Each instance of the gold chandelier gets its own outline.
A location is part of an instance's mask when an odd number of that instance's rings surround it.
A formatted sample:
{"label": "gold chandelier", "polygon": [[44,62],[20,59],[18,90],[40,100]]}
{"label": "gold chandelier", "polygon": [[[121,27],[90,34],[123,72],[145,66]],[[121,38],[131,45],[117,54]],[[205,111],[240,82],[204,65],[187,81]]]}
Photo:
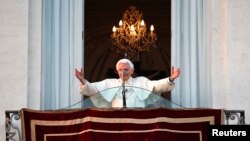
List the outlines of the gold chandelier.
{"label": "gold chandelier", "polygon": [[124,13],[123,14],[122,20],[119,21],[119,27],[113,26],[112,32],[113,30],[113,34],[111,36],[111,40],[113,44],[119,52],[123,52],[125,53],[125,57],[129,58],[127,55],[130,55],[130,58],[131,58],[131,54],[137,54],[142,51],[149,51],[152,45],[157,39],[156,33],[154,31],[154,27],[152,24],[150,27],[150,31],[147,31],[146,23],[144,21],[142,12],[141,12],[135,8],[137,7],[131,6],[127,11],[126,9]]}

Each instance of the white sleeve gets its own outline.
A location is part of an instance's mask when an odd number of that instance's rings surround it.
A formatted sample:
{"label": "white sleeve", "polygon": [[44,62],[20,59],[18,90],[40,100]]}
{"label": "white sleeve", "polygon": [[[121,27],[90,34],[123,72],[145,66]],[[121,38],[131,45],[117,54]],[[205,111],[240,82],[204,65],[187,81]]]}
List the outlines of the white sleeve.
{"label": "white sleeve", "polygon": [[97,92],[98,94],[98,89],[91,83],[90,83],[86,80],[85,79],[85,84],[84,85],[80,85],[80,93],[87,96],[92,96],[96,94]]}
{"label": "white sleeve", "polygon": [[157,80],[149,81],[149,85],[153,86],[153,90],[151,90],[155,93],[161,93],[170,91],[175,87],[175,83],[174,82],[170,82],[168,77],[163,79]]}

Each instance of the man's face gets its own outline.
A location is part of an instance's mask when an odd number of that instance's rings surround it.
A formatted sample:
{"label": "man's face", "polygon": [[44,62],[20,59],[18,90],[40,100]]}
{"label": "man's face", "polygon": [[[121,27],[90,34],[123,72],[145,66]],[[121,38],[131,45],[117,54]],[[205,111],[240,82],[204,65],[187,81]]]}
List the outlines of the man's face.
{"label": "man's face", "polygon": [[117,71],[119,76],[122,80],[127,81],[131,75],[132,75],[134,70],[129,67],[129,64],[125,63],[120,63],[117,68]]}

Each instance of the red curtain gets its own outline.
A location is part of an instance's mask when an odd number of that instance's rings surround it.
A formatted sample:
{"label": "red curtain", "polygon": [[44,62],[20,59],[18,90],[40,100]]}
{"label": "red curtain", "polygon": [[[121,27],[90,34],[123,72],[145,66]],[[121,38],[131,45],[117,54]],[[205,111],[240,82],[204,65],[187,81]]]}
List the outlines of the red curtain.
{"label": "red curtain", "polygon": [[64,141],[84,141],[82,140],[91,141],[101,141],[105,140],[116,141],[146,141],[165,140],[178,141],[182,140],[189,141],[207,141],[207,126],[213,124],[220,124],[224,122],[223,115],[223,110],[219,109],[177,109],[156,108],[152,109],[80,109],[60,111],[43,111],[27,109],[22,109],[21,111],[23,139],[25,141],[53,141],[57,140]]}

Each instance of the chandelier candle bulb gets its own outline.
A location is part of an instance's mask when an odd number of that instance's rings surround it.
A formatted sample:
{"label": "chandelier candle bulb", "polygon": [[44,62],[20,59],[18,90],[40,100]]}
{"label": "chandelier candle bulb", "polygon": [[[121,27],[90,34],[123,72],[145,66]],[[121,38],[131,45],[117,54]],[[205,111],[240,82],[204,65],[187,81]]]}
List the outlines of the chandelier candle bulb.
{"label": "chandelier candle bulb", "polygon": [[151,25],[150,30],[152,33],[154,31],[154,27],[155,26]]}
{"label": "chandelier candle bulb", "polygon": [[144,20],[141,21],[141,26],[144,26]]}
{"label": "chandelier candle bulb", "polygon": [[119,21],[119,26],[121,27],[123,24],[122,20]]}
{"label": "chandelier candle bulb", "polygon": [[117,32],[116,31],[116,27],[114,25],[112,29],[113,33]]}

